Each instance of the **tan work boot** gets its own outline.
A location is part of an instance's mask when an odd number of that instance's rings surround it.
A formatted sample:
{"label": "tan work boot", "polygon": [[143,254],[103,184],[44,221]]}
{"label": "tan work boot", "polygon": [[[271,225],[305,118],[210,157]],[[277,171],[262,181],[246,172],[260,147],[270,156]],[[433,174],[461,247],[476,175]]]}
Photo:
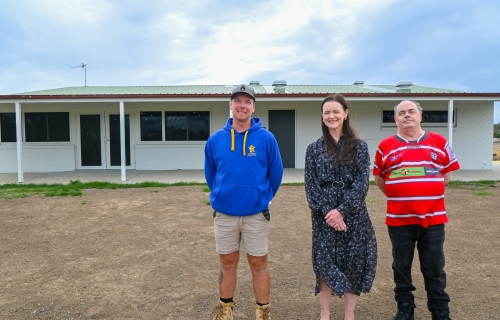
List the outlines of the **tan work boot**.
{"label": "tan work boot", "polygon": [[271,320],[270,304],[265,304],[267,305],[260,306],[257,304],[256,303],[254,307],[255,311],[255,319],[258,320]]}
{"label": "tan work boot", "polygon": [[218,305],[214,308],[217,310],[217,314],[214,319],[215,320],[233,320],[233,312],[234,314],[233,308],[236,303],[234,301],[229,303],[225,303],[219,300]]}

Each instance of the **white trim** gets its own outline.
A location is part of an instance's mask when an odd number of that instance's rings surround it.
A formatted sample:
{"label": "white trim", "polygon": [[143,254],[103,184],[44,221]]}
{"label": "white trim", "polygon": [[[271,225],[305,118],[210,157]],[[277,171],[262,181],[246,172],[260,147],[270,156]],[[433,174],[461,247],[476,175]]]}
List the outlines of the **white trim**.
{"label": "white trim", "polygon": [[16,123],[16,135],[17,143],[16,141],[17,157],[18,176],[18,180],[19,184],[24,182],[23,161],[23,145],[22,122],[22,114],[21,105],[20,101],[15,103]]}
{"label": "white trim", "polygon": [[[125,125],[124,102],[120,100],[119,104],[120,118],[120,136],[121,170],[121,181],[124,182],[126,181],[126,164],[125,133]],[[129,127],[131,127],[131,123],[133,119],[130,115],[129,118]],[[133,131],[130,129],[129,135],[131,136]],[[132,149],[132,146],[130,146],[130,149]],[[132,152],[132,150],[129,151]]]}
{"label": "white trim", "polygon": [[456,110],[454,110],[453,106],[454,102],[453,100],[449,100],[448,105],[448,115],[450,114],[454,115],[451,117],[454,119],[450,119],[450,117],[448,117],[448,121],[447,125],[448,129],[448,142],[450,146],[452,146],[453,132],[453,127],[457,125],[457,120],[456,122],[457,115]]}
{"label": "white trim", "polygon": [[445,178],[441,177],[442,178],[437,177],[439,178],[415,178],[396,180],[386,180],[385,183],[387,185],[404,183],[423,182],[443,182]]}
{"label": "white trim", "polygon": [[[75,137],[75,155],[76,153],[75,165],[76,169],[82,170],[91,169],[107,169],[106,158],[105,153],[106,153],[104,137],[106,136],[106,128],[104,111],[101,110],[96,112],[92,111],[84,111],[75,113],[75,130],[76,128]],[[81,126],[80,117],[83,115],[99,115],[100,136],[99,138],[101,142],[101,166],[82,166],[82,160],[81,147],[82,149],[81,140]]]}
{"label": "white trim", "polygon": [[444,193],[443,195],[437,196],[431,196],[413,197],[388,197],[388,200],[393,201],[406,201],[425,200],[436,200],[444,198]]}
{"label": "white trim", "polygon": [[[9,104],[21,101],[24,103],[52,103],[56,102],[67,103],[91,103],[100,102],[119,103],[120,101],[127,102],[209,102],[225,101],[229,102],[229,94],[227,98],[223,97],[185,98],[180,97],[172,98],[115,98],[67,99],[18,99],[0,100],[0,104]],[[420,96],[376,97],[372,96],[364,97],[357,97],[349,96],[349,93],[343,93],[349,101],[400,101],[409,99],[421,101],[447,101],[451,100],[462,101],[500,101],[500,95],[492,97],[484,96],[475,97],[461,96],[451,97],[453,96]],[[277,102],[282,101],[286,102],[291,101],[322,101],[330,93],[311,93],[314,94],[324,95],[325,96],[313,97],[257,97],[256,102]]]}
{"label": "white trim", "polygon": [[446,211],[438,211],[438,212],[422,214],[394,214],[386,213],[386,217],[391,218],[417,218],[424,219],[428,217],[446,215]]}
{"label": "white trim", "polygon": [[[121,169],[121,164],[118,166],[111,166],[111,130],[110,115],[120,115],[120,110],[113,110],[109,109],[104,111],[104,134],[105,162],[105,169]],[[136,169],[135,162],[135,138],[134,134],[135,130],[134,121],[134,111],[124,112],[124,119],[127,114],[129,115],[129,125],[130,147],[130,166],[126,166],[126,157],[121,157],[121,162],[125,161],[125,168],[132,169]],[[126,148],[121,146],[121,142],[125,143],[125,140],[120,138],[120,152],[126,152]],[[120,131],[122,121],[120,116]],[[124,127],[125,125],[125,121],[123,121]]]}

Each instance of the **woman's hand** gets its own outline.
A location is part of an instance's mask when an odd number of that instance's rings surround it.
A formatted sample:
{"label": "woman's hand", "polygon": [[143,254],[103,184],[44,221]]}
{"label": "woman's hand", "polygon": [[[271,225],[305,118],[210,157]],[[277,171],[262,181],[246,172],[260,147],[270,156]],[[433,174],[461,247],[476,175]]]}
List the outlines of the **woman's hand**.
{"label": "woman's hand", "polygon": [[337,231],[342,231],[346,232],[347,231],[347,227],[340,212],[336,209],[334,209],[329,212],[325,217],[325,219],[328,225],[329,225]]}

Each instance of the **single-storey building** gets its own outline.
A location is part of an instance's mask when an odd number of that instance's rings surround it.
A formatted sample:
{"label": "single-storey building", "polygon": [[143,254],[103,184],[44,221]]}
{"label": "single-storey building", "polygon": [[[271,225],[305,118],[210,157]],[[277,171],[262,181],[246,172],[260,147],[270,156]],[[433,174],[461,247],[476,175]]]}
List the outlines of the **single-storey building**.
{"label": "single-storey building", "polygon": [[[181,85],[183,86],[71,87],[5,95],[0,95],[0,173],[17,173],[21,183],[23,172],[49,172],[88,169],[122,169],[153,170],[203,169],[204,145],[210,134],[221,128],[229,116],[229,96],[234,85]],[[424,129],[442,134],[450,141],[463,169],[492,170],[492,140],[494,101],[500,101],[500,93],[476,93],[419,86],[405,80],[394,85],[368,85],[359,80],[350,85],[289,85],[284,81],[276,81],[271,85],[262,85],[257,81],[251,81],[256,94],[256,110],[253,116],[262,118],[263,125],[277,137],[285,168],[304,168],[306,146],[320,137],[320,103],[328,94],[341,93],[350,101],[351,120],[360,137],[368,143],[370,154],[374,155],[379,142],[396,131],[392,109],[399,101],[407,99],[419,101],[424,110],[422,125]]]}

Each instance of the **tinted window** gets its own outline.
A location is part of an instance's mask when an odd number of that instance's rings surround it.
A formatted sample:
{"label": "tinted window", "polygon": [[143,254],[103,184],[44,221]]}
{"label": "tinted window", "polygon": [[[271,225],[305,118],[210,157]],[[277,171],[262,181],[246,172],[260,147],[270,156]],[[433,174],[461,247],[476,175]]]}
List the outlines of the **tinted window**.
{"label": "tinted window", "polygon": [[51,112],[47,114],[49,138],[48,141],[57,142],[70,141],[69,116],[69,112]]}
{"label": "tinted window", "polygon": [[44,142],[48,141],[47,118],[47,113],[25,113],[25,134],[27,142]]}
{"label": "tinted window", "polygon": [[383,113],[383,123],[395,123],[394,116],[394,111],[392,110],[384,110]]}
{"label": "tinted window", "polygon": [[140,112],[141,120],[141,141],[162,141],[162,123],[161,112]]}
{"label": "tinted window", "polygon": [[15,142],[17,141],[16,136],[16,126],[15,113],[4,113],[0,114],[0,130],[1,141],[4,142]]}
{"label": "tinted window", "polygon": [[430,111],[430,115],[429,119],[431,123],[447,123],[448,121],[448,111]]}
{"label": "tinted window", "polygon": [[52,112],[48,113],[42,112],[44,113],[25,113],[25,134],[27,142],[57,142],[70,141],[69,122],[69,112]]}
{"label": "tinted window", "polygon": [[[436,111],[435,110],[429,111],[424,110],[422,114],[422,123],[447,123],[448,121],[448,111],[444,111],[440,110]],[[384,110],[383,113],[383,123],[394,123],[394,111],[392,110]]]}
{"label": "tinted window", "polygon": [[209,111],[203,111],[201,112],[165,112],[166,129],[165,138],[166,141],[206,141],[209,136]]}
{"label": "tinted window", "polygon": [[209,136],[209,112],[188,112],[188,141],[206,141]]}
{"label": "tinted window", "polygon": [[187,112],[165,112],[165,141],[187,141]]}

